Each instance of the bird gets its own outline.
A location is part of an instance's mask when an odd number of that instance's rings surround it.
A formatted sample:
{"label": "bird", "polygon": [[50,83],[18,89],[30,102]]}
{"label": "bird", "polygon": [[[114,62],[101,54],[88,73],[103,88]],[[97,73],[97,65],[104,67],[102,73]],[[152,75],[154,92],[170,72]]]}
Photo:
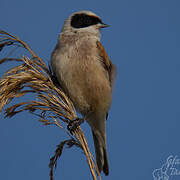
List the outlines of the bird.
{"label": "bird", "polygon": [[102,28],[109,27],[109,25],[103,23],[100,17],[91,11],[83,10],[71,14],[65,21],[61,31],[58,37],[57,43],[51,55],[50,65],[52,69],[53,74],[56,78],[61,88],[70,99],[75,107],[76,111],[80,113],[87,122],[91,128],[93,137],[96,157],[96,161],[99,172],[103,171],[106,176],[109,174],[109,167],[107,154],[106,131],[106,121],[112,100],[112,95],[114,82],[116,74],[116,67],[111,61],[108,55],[100,41],[101,36],[100,32]]}

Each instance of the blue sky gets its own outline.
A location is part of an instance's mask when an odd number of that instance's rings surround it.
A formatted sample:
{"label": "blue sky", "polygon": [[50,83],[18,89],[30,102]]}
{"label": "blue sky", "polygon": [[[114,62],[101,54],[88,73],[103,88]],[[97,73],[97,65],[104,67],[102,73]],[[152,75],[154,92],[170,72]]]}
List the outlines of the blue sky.
{"label": "blue sky", "polygon": [[[57,0],[49,1],[0,0],[0,13],[1,21],[0,28],[9,32],[15,34],[30,45],[34,51],[48,63],[52,51],[56,43],[58,34],[60,31],[64,21],[72,12],[80,10],[90,10],[98,14],[105,23],[112,26],[102,31],[102,42],[113,62],[117,67],[118,72],[113,97],[113,101],[107,125],[108,152],[110,168],[110,173],[108,177],[102,175],[103,179],[107,179],[111,180],[115,179],[124,180],[136,179],[141,180],[149,180],[153,179],[152,172],[156,169],[162,166],[170,155],[176,156],[180,158],[180,146],[179,142],[180,128],[180,20],[180,0],[141,0],[99,1],[95,0],[87,1],[82,0],[70,1],[61,1]],[[50,156],[54,153],[55,148],[58,143],[67,138],[61,130],[55,127],[45,127],[38,123],[35,117],[27,113],[23,113],[11,119],[4,119],[4,115],[0,115],[0,179],[10,180],[13,179],[24,179],[28,180],[37,179],[49,179],[49,170],[48,165]],[[55,179],[91,179],[86,161],[81,152],[77,148],[65,150],[60,160],[56,172]],[[90,129],[86,123],[81,126],[85,132],[92,151],[93,151],[93,145]],[[180,175],[172,175],[168,172],[169,180],[176,180],[180,178]],[[8,63],[6,66],[0,66],[0,76],[4,72],[5,67],[9,67]],[[176,167],[180,169],[180,164]]]}

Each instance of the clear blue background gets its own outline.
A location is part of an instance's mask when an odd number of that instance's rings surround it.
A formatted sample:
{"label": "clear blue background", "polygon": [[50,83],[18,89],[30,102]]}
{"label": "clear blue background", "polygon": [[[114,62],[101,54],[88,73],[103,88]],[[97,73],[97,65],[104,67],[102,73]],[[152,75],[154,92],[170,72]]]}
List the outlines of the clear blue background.
{"label": "clear blue background", "polygon": [[[81,0],[68,0],[64,1],[56,0],[50,1],[0,0],[0,28],[9,32],[15,34],[30,45],[46,63],[49,61],[50,55],[56,43],[58,34],[60,31],[64,21],[72,12],[80,10],[91,10],[101,16],[104,22],[112,26],[102,31],[102,42],[113,62],[117,66],[118,72],[114,93],[112,106],[107,124],[108,151],[110,168],[110,173],[108,177],[101,176],[105,179],[114,180],[129,180],[133,179],[140,180],[149,180],[153,179],[152,174],[153,170],[161,167],[169,155],[176,155],[180,157],[180,143],[179,139],[180,135],[180,0],[137,0],[103,1],[93,0],[89,1]],[[3,115],[0,116],[0,179],[8,180],[17,179],[24,179],[28,180],[37,179],[49,180],[49,170],[48,165],[50,156],[54,153],[55,148],[58,143],[67,138],[61,130],[55,127],[46,127],[36,121],[37,118],[27,113],[23,113],[11,119],[4,119]],[[91,179],[91,177],[85,158],[78,149],[74,148],[65,150],[59,162],[56,172],[55,179]],[[93,150],[93,144],[90,130],[87,124],[83,124],[82,126],[87,136],[92,152]],[[5,67],[9,68],[9,64],[5,66],[0,66],[1,77]],[[177,180],[180,176],[171,176],[170,179]]]}

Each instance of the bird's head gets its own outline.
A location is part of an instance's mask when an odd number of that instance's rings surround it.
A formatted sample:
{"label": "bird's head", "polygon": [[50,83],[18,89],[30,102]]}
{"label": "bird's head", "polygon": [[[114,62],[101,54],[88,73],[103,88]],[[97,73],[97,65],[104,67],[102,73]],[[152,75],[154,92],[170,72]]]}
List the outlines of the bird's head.
{"label": "bird's head", "polygon": [[70,15],[65,22],[63,27],[62,32],[79,33],[89,33],[94,34],[100,36],[100,31],[98,31],[102,28],[108,27],[109,25],[103,23],[100,17],[98,16],[94,13],[90,11],[79,11]]}

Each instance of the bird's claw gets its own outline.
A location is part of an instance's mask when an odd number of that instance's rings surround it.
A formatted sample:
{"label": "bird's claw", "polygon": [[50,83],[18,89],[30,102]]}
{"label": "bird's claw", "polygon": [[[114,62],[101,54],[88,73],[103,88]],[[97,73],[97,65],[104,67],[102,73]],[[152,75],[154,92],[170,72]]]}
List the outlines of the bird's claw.
{"label": "bird's claw", "polygon": [[74,133],[78,126],[80,126],[84,121],[85,120],[81,118],[77,118],[73,120],[72,120],[68,123],[67,128],[70,132],[72,135]]}

